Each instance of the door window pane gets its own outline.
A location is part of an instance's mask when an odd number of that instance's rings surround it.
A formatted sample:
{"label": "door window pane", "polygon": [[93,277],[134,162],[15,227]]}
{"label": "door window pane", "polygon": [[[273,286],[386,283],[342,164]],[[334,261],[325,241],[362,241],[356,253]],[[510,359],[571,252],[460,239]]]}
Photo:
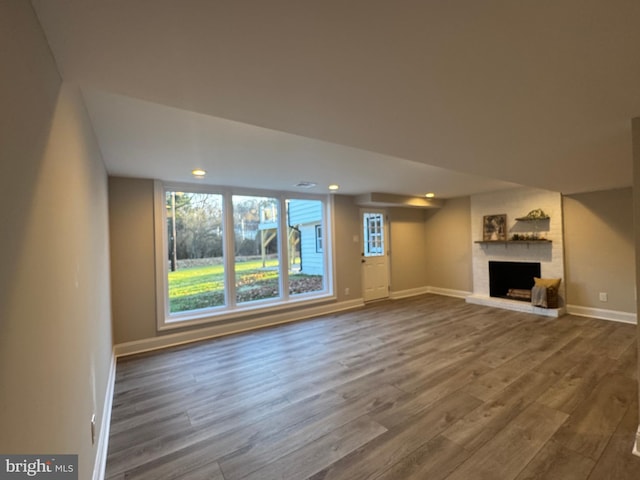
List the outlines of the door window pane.
{"label": "door window pane", "polygon": [[364,213],[363,217],[364,237],[364,252],[365,256],[380,256],[384,254],[384,222],[382,213]]}

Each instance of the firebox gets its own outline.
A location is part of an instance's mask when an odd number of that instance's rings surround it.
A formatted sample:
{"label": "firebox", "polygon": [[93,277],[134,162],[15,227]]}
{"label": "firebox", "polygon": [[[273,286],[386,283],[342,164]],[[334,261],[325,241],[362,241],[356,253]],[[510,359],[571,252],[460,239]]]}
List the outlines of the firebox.
{"label": "firebox", "polygon": [[489,261],[489,287],[491,297],[506,298],[514,300],[531,301],[530,293],[531,289],[534,285],[534,277],[541,277],[541,264],[538,262],[517,262],[495,261]]}

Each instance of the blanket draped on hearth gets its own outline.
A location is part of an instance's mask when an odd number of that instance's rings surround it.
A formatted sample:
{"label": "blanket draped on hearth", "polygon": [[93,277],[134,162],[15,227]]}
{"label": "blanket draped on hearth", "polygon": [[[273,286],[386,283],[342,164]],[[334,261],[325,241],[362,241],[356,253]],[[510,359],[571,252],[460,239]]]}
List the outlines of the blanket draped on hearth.
{"label": "blanket draped on hearth", "polygon": [[534,286],[531,291],[531,299],[532,305],[540,307],[548,308],[547,299],[547,287],[541,286]]}

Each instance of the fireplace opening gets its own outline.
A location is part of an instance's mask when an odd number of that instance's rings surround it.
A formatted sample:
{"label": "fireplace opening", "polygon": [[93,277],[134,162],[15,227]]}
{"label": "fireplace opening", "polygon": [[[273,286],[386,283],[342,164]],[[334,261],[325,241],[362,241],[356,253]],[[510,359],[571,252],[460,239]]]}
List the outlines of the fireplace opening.
{"label": "fireplace opening", "polygon": [[490,296],[493,297],[530,302],[531,300],[531,290],[534,285],[534,277],[541,277],[541,264],[534,262],[513,262],[489,261],[489,278]]}

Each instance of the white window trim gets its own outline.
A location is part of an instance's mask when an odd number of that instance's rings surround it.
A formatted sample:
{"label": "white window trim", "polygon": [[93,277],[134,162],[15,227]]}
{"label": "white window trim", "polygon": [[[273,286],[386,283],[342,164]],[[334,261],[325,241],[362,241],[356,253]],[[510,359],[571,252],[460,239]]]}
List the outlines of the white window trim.
{"label": "white window trim", "polygon": [[[335,291],[334,224],[334,203],[333,196],[312,195],[289,192],[278,192],[262,190],[168,182],[156,180],[154,184],[154,223],[156,303],[157,330],[160,331],[245,318],[261,314],[268,314],[291,309],[297,309],[338,300]],[[227,205],[232,195],[267,196],[278,199],[281,209],[285,198],[293,198],[319,200],[323,202],[324,227],[322,232],[325,249],[324,254],[325,290],[319,293],[299,294],[292,298],[288,294],[288,282],[280,274],[280,288],[284,298],[268,299],[237,305],[198,310],[177,314],[169,315],[168,284],[168,269],[164,253],[168,250],[167,227],[167,219],[165,213],[165,190],[181,190],[199,193],[223,194],[223,207],[227,213]],[[234,231],[232,215],[225,214],[223,249],[226,272],[233,271],[233,255],[228,255],[228,243],[227,236]],[[225,291],[235,299],[235,286],[231,275],[225,275]],[[281,264],[288,265],[287,249],[279,245]],[[280,231],[286,231],[286,214],[279,212]],[[279,234],[279,241],[283,242],[283,236]]]}

